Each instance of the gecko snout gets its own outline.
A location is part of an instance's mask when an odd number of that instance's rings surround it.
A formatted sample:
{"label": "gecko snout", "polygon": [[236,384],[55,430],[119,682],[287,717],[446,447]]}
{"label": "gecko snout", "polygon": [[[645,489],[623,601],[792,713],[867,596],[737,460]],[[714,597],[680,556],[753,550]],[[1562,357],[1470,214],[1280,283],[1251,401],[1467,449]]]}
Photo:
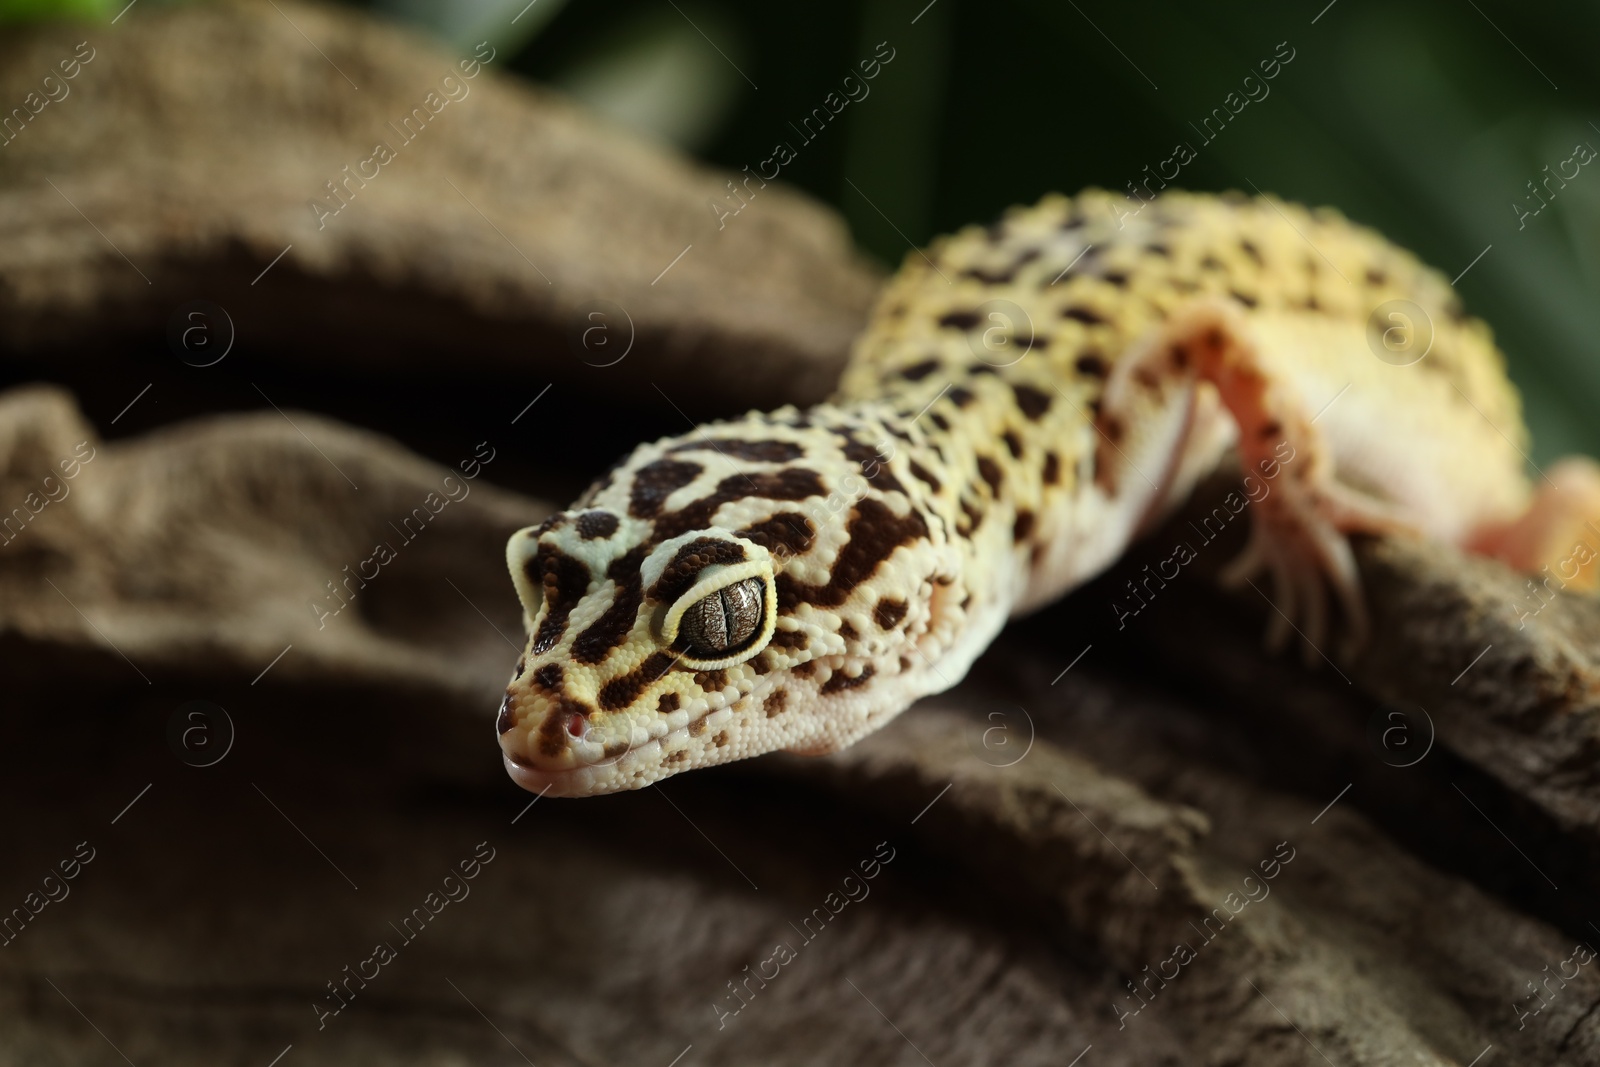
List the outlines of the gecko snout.
{"label": "gecko snout", "polygon": [[555,795],[579,795],[592,791],[594,781],[629,748],[626,738],[612,737],[605,724],[598,724],[594,706],[569,694],[538,671],[515,680],[507,690],[496,725],[507,773],[526,790]]}

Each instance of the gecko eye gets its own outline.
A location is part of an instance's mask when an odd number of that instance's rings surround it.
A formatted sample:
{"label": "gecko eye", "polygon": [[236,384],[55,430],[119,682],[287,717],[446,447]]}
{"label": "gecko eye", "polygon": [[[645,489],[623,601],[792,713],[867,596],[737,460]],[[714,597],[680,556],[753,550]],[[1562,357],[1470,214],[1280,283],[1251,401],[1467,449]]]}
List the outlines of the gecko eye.
{"label": "gecko eye", "polygon": [[676,665],[693,670],[716,669],[744,661],[764,649],[776,629],[777,602],[770,560],[752,560],[730,565],[712,565],[701,572],[699,580],[667,610],[661,624],[661,638],[677,655]]}
{"label": "gecko eye", "polygon": [[711,593],[692,604],[684,613],[679,622],[678,639],[697,658],[715,658],[743,645],[759,628],[764,616],[764,584],[760,578],[748,578]]}

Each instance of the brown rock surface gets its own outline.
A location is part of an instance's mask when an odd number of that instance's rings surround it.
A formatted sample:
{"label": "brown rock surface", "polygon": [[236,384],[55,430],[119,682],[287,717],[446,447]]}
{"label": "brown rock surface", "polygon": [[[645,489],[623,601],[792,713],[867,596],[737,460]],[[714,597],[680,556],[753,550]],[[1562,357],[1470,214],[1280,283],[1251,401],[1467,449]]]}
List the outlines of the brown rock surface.
{"label": "brown rock surface", "polygon": [[[0,350],[116,359],[116,346],[145,332],[160,335],[176,308],[202,297],[227,308],[244,341],[298,366],[421,375],[447,361],[458,370],[546,379],[546,370],[608,391],[651,395],[649,382],[737,358],[740,376],[703,377],[687,401],[691,409],[818,400],[830,389],[876,288],[876,275],[853,255],[842,223],[811,200],[773,184],[757,206],[722,225],[707,203],[724,196],[726,177],[604,126],[551,93],[499,75],[500,56],[464,79],[456,57],[422,45],[400,29],[337,9],[254,0],[133,11],[117,25],[53,26],[11,33],[0,47],[0,99],[20,101],[84,40],[94,52],[59,103],[47,105],[0,153]],[[401,125],[431,92],[441,104],[416,133]],[[362,169],[382,141],[395,158]],[[597,322],[586,347],[568,348]],[[627,362],[611,368],[633,337]]]}

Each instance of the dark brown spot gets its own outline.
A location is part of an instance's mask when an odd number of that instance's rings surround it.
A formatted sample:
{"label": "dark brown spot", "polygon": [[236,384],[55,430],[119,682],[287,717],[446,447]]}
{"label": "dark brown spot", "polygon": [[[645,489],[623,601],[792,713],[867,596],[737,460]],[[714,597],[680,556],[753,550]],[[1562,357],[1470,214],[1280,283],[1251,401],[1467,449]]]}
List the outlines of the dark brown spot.
{"label": "dark brown spot", "polygon": [[743,561],[747,556],[743,546],[721,537],[699,537],[681,546],[662,571],[661,575],[649,592],[651,599],[659,603],[672,604],[689,591],[699,578],[701,571],[708,566],[730,564]]}
{"label": "dark brown spot", "polygon": [[958,531],[962,536],[969,537],[977,530],[983,519],[983,513],[965,499],[960,502],[961,509],[967,520],[964,526],[958,524]]}
{"label": "dark brown spot", "polygon": [[682,762],[688,757],[688,749],[678,749],[667,756],[663,761],[664,764],[674,764]]}
{"label": "dark brown spot", "polygon": [[1259,302],[1258,298],[1252,295],[1248,295],[1235,290],[1230,290],[1230,296],[1242,305],[1248,308],[1254,308],[1258,306]]}
{"label": "dark brown spot", "polygon": [[638,545],[608,565],[606,577],[615,584],[615,594],[612,602],[601,616],[573,640],[572,657],[580,663],[600,663],[615,648],[622,644],[634,626],[642,602],[641,567],[650,546]]}
{"label": "dark brown spot", "polygon": [[791,675],[803,678],[812,676],[816,673],[817,665],[814,660],[808,660],[792,667],[790,670]]}
{"label": "dark brown spot", "polygon": [[954,311],[941,316],[938,321],[938,326],[965,331],[969,331],[975,328],[982,320],[978,312],[974,310]]}
{"label": "dark brown spot", "polygon": [[713,742],[715,746],[719,748],[724,747],[728,744],[729,738],[728,731],[724,730],[713,736]]}
{"label": "dark brown spot", "polygon": [[1368,268],[1365,275],[1366,282],[1372,286],[1382,286],[1386,284],[1388,280],[1386,273],[1380,269],[1374,268]]}
{"label": "dark brown spot", "polygon": [[787,695],[787,690],[777,689],[767,695],[763,701],[763,709],[767,718],[772,718],[786,711]]}
{"label": "dark brown spot", "polygon": [[820,694],[825,695],[840,691],[859,687],[867,683],[874,675],[875,669],[871,664],[863,665],[859,674],[853,677],[846,675],[840,670],[835,670],[828,679],[820,688]]}
{"label": "dark brown spot", "polygon": [[680,705],[680,698],[678,694],[669,692],[662,694],[658,701],[657,711],[661,714],[668,714],[678,709]]}
{"label": "dark brown spot", "polygon": [[1134,371],[1134,379],[1138,385],[1150,392],[1158,392],[1160,388],[1160,382],[1154,371],[1149,366],[1141,365]]}
{"label": "dark brown spot", "polygon": [[737,532],[737,536],[747,539],[764,548],[775,555],[801,555],[808,551],[814,539],[815,529],[809,518],[798,512],[782,512]]}
{"label": "dark brown spot", "polygon": [[1101,314],[1090,308],[1079,306],[1074,306],[1062,312],[1062,318],[1077,321],[1085,325],[1104,325],[1107,321]]}
{"label": "dark brown spot", "polygon": [[998,496],[1002,480],[1002,472],[998,464],[991,457],[979,455],[976,460],[977,470],[980,476],[989,486],[992,493]]}
{"label": "dark brown spot", "polygon": [[927,485],[936,494],[942,486],[940,480],[914,460],[908,460],[908,469],[912,475]]}
{"label": "dark brown spot", "polygon": [[1119,418],[1112,416],[1104,420],[1103,431],[1106,438],[1113,444],[1119,443],[1123,437],[1125,430],[1123,423]]}
{"label": "dark brown spot", "polygon": [[708,718],[710,713],[708,712],[687,723],[687,733],[691,736],[702,736],[708,728]]}
{"label": "dark brown spot", "polygon": [[859,464],[863,475],[873,487],[886,492],[904,492],[904,487],[889,470],[884,457],[880,450],[857,440],[850,431],[840,431],[839,436],[845,441],[842,450],[846,458]]}
{"label": "dark brown spot", "polygon": [[[568,513],[560,512],[549,517],[537,526],[534,531],[534,537],[536,538],[546,533],[560,528],[568,521],[569,517]],[[613,465],[613,469],[621,465],[622,460]]]}
{"label": "dark brown spot", "polygon": [[1224,265],[1216,256],[1208,254],[1201,260],[1200,265],[1202,269],[1215,270],[1224,270]]}
{"label": "dark brown spot", "polygon": [[906,615],[908,610],[908,603],[902,599],[882,598],[877,603],[874,609],[874,620],[880,628],[886,631],[892,629],[900,623]]}
{"label": "dark brown spot", "polygon": [[1282,430],[1281,424],[1276,420],[1269,420],[1260,427],[1259,436],[1264,439],[1272,438],[1278,436]]}
{"label": "dark brown spot", "polygon": [[701,450],[714,450],[724,455],[752,461],[777,463],[794,461],[804,456],[804,449],[796,443],[777,440],[753,440],[734,438],[705,438],[676,445],[668,450],[673,453]]}
{"label": "dark brown spot", "polygon": [[563,669],[559,664],[552,663],[543,665],[534,673],[533,678],[534,683],[549,691],[559,693],[562,687],[564,678]]}
{"label": "dark brown spot", "polygon": [[796,649],[806,646],[810,640],[804,630],[788,630],[781,628],[777,628],[768,642],[770,647],[786,649]]}
{"label": "dark brown spot", "polygon": [[853,641],[859,639],[859,633],[853,625],[848,621],[844,621],[840,623],[839,631],[839,635],[846,640]]}
{"label": "dark brown spot", "polygon": [[1104,441],[1097,443],[1093,455],[1091,474],[1092,481],[1104,491],[1109,494],[1115,493],[1115,480],[1112,474],[1109,450]]}
{"label": "dark brown spot", "polygon": [[928,536],[930,530],[920,514],[913,508],[903,517],[898,516],[886,505],[876,499],[868,498],[857,502],[847,528],[848,540],[838,554],[827,583],[820,585],[801,583],[787,573],[777,576],[777,596],[780,611],[787,615],[797,604],[809,603],[825,607],[835,607],[844,602],[853,590],[868,578],[901,546]]}
{"label": "dark brown spot", "polygon": [[1107,377],[1109,372],[1109,366],[1101,355],[1091,353],[1078,356],[1074,364],[1076,370],[1083,375],[1103,379]]}
{"label": "dark brown spot", "polygon": [[908,381],[919,381],[931,374],[939,368],[940,362],[936,359],[928,359],[902,369],[899,374]]}
{"label": "dark brown spot", "polygon": [[1035,527],[1035,516],[1030,510],[1020,510],[1014,522],[1013,537],[1014,542],[1020,542],[1026,540],[1032,533]]}
{"label": "dark brown spot", "polygon": [[704,469],[698,464],[678,460],[660,459],[648,464],[636,472],[630,492],[629,512],[637,518],[652,518],[658,514],[668,496],[673,492],[691,483]]}
{"label": "dark brown spot", "polygon": [[508,690],[504,698],[497,717],[497,732],[502,735],[514,728],[514,721],[512,713],[513,699],[511,694]]}
{"label": "dark brown spot", "polygon": [[1014,280],[1015,270],[1009,267],[992,271],[981,267],[971,267],[961,272],[962,276],[980,281],[986,284],[995,285],[1008,284]]}
{"label": "dark brown spot", "polygon": [[533,654],[548,652],[559,641],[565,630],[568,618],[587,590],[590,580],[590,571],[582,562],[567,556],[550,546],[541,546],[529,563],[529,579],[542,586],[547,613],[537,629],[532,646]]}
{"label": "dark brown spot", "polygon": [[1053,451],[1048,451],[1045,457],[1042,473],[1044,484],[1049,485],[1055,485],[1059,483],[1060,475],[1060,464],[1058,455]]}
{"label": "dark brown spot", "polygon": [[950,389],[947,394],[948,398],[959,408],[964,408],[968,406],[974,398],[974,394],[969,389],[958,386]]}
{"label": "dark brown spot", "polygon": [[1120,288],[1125,287],[1129,279],[1129,275],[1125,272],[1121,271],[1108,271],[1101,275],[1102,279],[1108,283]]}
{"label": "dark brown spot", "polygon": [[700,671],[695,674],[694,681],[702,690],[709,692],[720,692],[726,684],[727,677],[726,670],[719,669],[708,671]]}
{"label": "dark brown spot", "polygon": [[654,653],[633,670],[606,683],[599,692],[599,705],[607,710],[619,710],[632,704],[643,690],[665,675],[675,663],[676,657],[664,651]]}
{"label": "dark brown spot", "polygon": [[1051,404],[1051,396],[1030,386],[1021,384],[1013,384],[1013,389],[1019,409],[1031,421],[1038,421],[1048,410]]}
{"label": "dark brown spot", "polygon": [[929,419],[942,431],[948,431],[950,425],[948,421],[944,416],[937,412],[929,413]]}
{"label": "dark brown spot", "polygon": [[1260,250],[1254,242],[1248,239],[1241,239],[1239,243],[1240,248],[1246,256],[1253,260],[1257,267],[1263,267],[1264,263]]}
{"label": "dark brown spot", "polygon": [[1155,255],[1163,257],[1170,257],[1171,253],[1169,246],[1161,243],[1153,243],[1145,245],[1145,250]]}
{"label": "dark brown spot", "polygon": [[617,529],[620,521],[614,513],[603,510],[586,511],[577,518],[576,527],[582,539],[588,540],[609,538]]}
{"label": "dark brown spot", "polygon": [[726,503],[753,497],[777,501],[794,501],[827,494],[818,473],[806,467],[788,467],[777,470],[732,475],[722,480],[713,492],[657,519],[653,533],[657,542],[694,530],[708,527],[717,510]]}
{"label": "dark brown spot", "polygon": [[1022,443],[1014,431],[1008,429],[1002,433],[1001,438],[1011,455],[1014,459],[1021,458],[1023,450]]}
{"label": "dark brown spot", "polygon": [[562,700],[540,723],[535,732],[535,740],[540,754],[552,758],[561,755],[567,748],[569,736],[575,736],[582,733],[582,721],[590,710],[582,704],[572,700]]}

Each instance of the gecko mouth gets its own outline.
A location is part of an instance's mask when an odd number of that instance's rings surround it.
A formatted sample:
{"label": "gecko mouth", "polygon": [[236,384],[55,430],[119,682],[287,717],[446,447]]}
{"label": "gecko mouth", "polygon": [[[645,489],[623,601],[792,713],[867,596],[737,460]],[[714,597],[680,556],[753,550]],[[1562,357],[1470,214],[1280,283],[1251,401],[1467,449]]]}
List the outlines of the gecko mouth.
{"label": "gecko mouth", "polygon": [[653,740],[593,762],[578,761],[561,766],[539,766],[510,751],[503,751],[503,760],[507,773],[519,787],[542,796],[579,797],[642,787],[651,783],[661,775],[650,775],[647,767],[638,767],[635,753],[659,744],[665,738]]}
{"label": "gecko mouth", "polygon": [[548,794],[559,796],[584,795],[586,791],[580,788],[575,790],[569,787],[580,784],[577,780],[586,768],[581,767],[555,770],[548,770],[530,766],[511,753],[503,753],[504,764],[507,772],[514,782],[522,788],[542,796]]}
{"label": "gecko mouth", "polygon": [[[667,764],[665,758],[670,753],[681,750],[687,740],[706,729],[706,721],[719,712],[734,712],[737,706],[737,702],[705,712],[697,719],[652,738],[609,746],[599,758],[587,760],[575,748],[568,748],[557,760],[541,761],[525,756],[522,743],[508,740],[510,733],[501,737],[503,761],[508,774],[521,788],[544,796],[579,797],[640,788],[701,763]],[[593,736],[585,736],[581,740],[592,741]]]}

